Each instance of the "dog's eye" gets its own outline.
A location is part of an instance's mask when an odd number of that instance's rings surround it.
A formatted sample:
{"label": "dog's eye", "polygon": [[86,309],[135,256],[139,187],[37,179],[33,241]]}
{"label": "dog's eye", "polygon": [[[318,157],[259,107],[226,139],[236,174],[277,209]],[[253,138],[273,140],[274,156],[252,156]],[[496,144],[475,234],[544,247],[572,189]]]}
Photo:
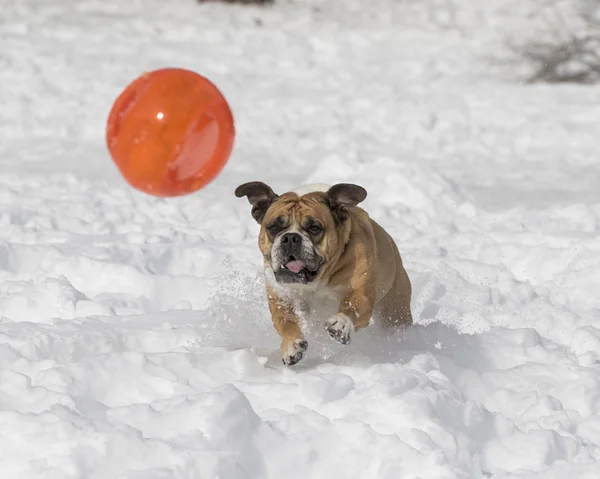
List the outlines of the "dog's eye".
{"label": "dog's eye", "polygon": [[282,231],[287,228],[285,218],[280,216],[268,222],[266,226],[266,232],[273,237],[280,233]]}
{"label": "dog's eye", "polygon": [[323,230],[323,229],[320,225],[314,224],[315,225],[311,225],[308,229],[308,232],[313,235],[317,235],[321,233]]}
{"label": "dog's eye", "polygon": [[275,236],[281,229],[279,224],[270,224],[269,226],[268,224],[266,228],[268,232],[270,235]]}

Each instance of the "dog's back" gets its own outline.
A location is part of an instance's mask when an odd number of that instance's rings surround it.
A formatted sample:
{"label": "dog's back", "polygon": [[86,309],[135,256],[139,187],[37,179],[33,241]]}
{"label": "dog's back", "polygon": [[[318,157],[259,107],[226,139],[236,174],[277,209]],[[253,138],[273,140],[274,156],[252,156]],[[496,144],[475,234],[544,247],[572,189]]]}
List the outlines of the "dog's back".
{"label": "dog's back", "polygon": [[296,193],[299,197],[309,193],[316,192],[321,192],[325,193],[330,187],[330,185],[320,183],[311,184],[303,185],[291,190],[291,192]]}

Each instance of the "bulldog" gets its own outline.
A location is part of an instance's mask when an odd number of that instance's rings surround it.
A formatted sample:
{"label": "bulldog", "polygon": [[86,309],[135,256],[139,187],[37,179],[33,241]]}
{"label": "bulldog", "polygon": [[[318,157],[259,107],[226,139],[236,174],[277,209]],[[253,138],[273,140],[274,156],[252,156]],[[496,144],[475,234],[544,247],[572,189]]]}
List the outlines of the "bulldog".
{"label": "bulldog", "polygon": [[411,284],[397,247],[390,235],[358,205],[368,196],[365,189],[354,184],[310,185],[277,196],[268,185],[261,182],[250,182],[240,186],[234,191],[237,198],[246,197],[251,205],[251,215],[260,225],[258,244],[264,258],[267,297],[274,327],[281,338],[280,352],[283,363],[290,366],[299,362],[306,352],[308,344],[303,335],[302,324],[310,314],[325,321],[325,328],[334,340],[345,345],[350,343],[352,334],[369,325],[372,317],[387,328],[412,324],[411,306]]}

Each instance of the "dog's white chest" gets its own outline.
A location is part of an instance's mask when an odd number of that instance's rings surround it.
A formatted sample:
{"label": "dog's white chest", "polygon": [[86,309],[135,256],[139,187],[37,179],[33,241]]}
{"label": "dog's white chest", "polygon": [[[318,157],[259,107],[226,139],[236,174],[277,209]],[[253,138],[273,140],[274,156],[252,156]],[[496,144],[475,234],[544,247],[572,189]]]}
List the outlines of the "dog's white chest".
{"label": "dog's white chest", "polygon": [[322,321],[326,318],[338,312],[340,301],[338,292],[334,289],[317,281],[308,285],[298,284],[279,284],[275,279],[272,269],[268,265],[265,269],[266,278],[271,286],[280,297],[285,299],[292,305],[295,312],[303,319],[311,323],[315,320]]}

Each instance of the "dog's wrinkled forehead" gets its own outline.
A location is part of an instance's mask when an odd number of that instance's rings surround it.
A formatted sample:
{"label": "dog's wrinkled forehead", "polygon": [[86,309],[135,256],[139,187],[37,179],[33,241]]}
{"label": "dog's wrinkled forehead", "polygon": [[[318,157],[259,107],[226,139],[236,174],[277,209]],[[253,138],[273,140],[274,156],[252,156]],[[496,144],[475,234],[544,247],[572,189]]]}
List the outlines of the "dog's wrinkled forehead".
{"label": "dog's wrinkled forehead", "polygon": [[288,227],[297,224],[301,224],[308,219],[315,219],[319,221],[324,225],[334,221],[328,207],[323,201],[323,192],[312,192],[303,196],[299,196],[293,192],[283,194],[279,197],[271,204],[265,216],[265,224],[269,224],[271,221],[283,219]]}

